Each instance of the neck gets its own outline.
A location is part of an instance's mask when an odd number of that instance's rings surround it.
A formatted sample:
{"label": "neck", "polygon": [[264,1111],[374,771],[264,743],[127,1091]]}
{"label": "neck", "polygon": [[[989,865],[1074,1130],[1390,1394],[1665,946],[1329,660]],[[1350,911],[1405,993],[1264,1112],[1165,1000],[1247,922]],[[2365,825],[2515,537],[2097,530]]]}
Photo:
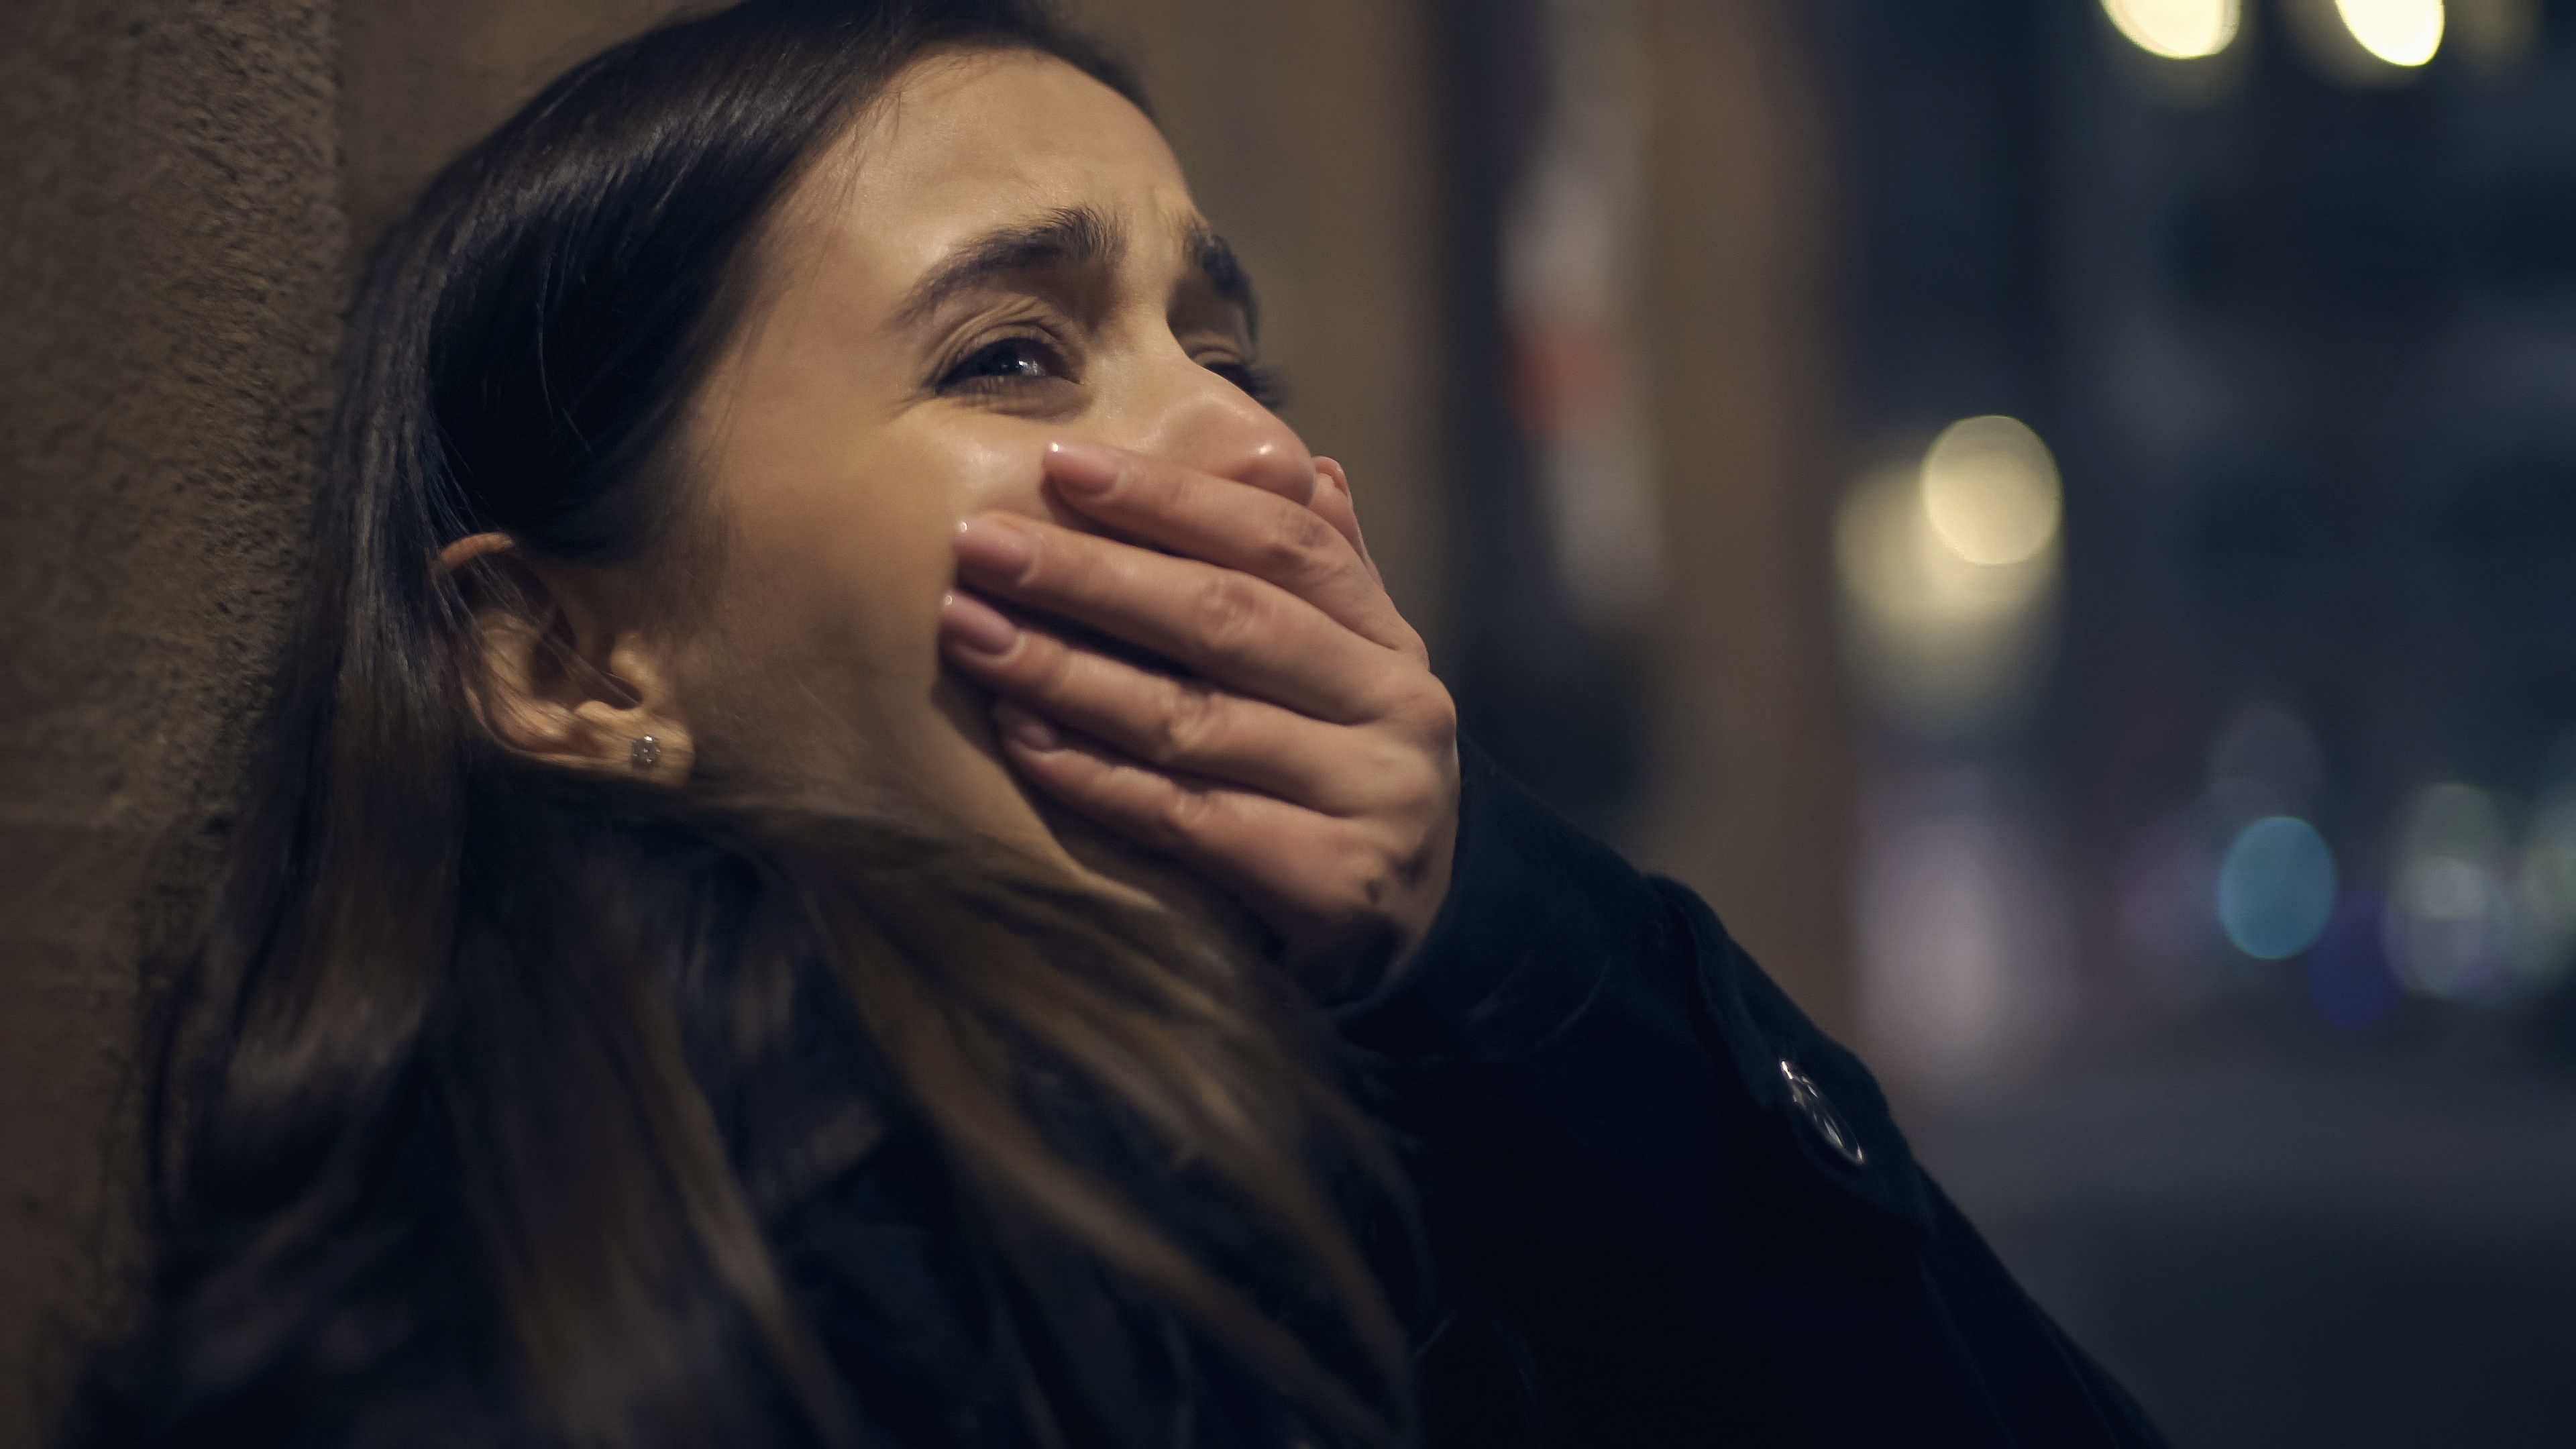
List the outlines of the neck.
{"label": "neck", "polygon": [[1275,950],[1267,929],[1236,899],[1173,858],[1148,849],[1059,804],[1032,787],[1017,781],[1028,798],[1059,861],[1086,885],[1113,898],[1170,914],[1232,958],[1245,960]]}

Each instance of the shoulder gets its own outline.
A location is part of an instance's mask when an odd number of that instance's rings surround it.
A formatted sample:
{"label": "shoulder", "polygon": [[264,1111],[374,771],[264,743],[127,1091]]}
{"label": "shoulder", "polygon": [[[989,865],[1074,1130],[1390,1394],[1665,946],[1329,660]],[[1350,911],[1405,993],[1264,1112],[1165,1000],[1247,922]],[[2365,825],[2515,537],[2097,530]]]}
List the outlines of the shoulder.
{"label": "shoulder", "polygon": [[1797,1008],[1688,888],[1646,875],[1553,815],[1483,757],[1469,754],[1454,893],[1418,956],[1378,992],[1335,1013],[1421,1166],[1426,1215],[1454,1308],[1483,1327],[1447,1335],[1496,1363],[1468,1377],[1521,1384],[1530,1443],[1696,1444],[1715,1423],[1740,1443],[2154,1443],[2153,1433],[2114,1384],[2059,1335],[1917,1165],[1870,1071]]}

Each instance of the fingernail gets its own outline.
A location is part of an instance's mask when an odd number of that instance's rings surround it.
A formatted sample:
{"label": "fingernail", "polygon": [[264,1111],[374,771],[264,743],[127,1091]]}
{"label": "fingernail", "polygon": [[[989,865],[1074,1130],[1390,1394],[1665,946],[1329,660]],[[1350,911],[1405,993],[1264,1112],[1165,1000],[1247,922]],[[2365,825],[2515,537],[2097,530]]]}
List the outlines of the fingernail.
{"label": "fingernail", "polygon": [[1025,572],[1034,559],[1035,542],[1018,527],[995,516],[984,515],[965,520],[959,526],[955,549],[960,559],[969,566],[990,573],[1016,577]]}
{"label": "fingernail", "polygon": [[1062,748],[1063,740],[1056,728],[1046,719],[1011,702],[1003,701],[996,704],[994,714],[996,724],[1007,738],[1035,752],[1047,753]]}
{"label": "fingernail", "polygon": [[1088,493],[1104,492],[1116,481],[1122,470],[1122,464],[1117,454],[1099,446],[1079,443],[1055,442],[1049,445],[1046,456],[1047,475],[1060,486]]}
{"label": "fingernail", "polygon": [[1018,640],[1019,629],[1011,620],[983,602],[970,596],[951,592],[943,596],[940,612],[940,627],[946,636],[969,650],[992,655],[1006,654]]}

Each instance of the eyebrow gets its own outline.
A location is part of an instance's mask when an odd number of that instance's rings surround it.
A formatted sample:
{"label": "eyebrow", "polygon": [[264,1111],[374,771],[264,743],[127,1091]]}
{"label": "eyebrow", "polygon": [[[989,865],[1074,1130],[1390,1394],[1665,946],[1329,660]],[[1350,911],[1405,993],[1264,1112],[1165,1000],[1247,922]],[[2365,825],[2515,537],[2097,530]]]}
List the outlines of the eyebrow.
{"label": "eyebrow", "polygon": [[1002,226],[964,243],[911,290],[896,314],[898,325],[915,326],[955,296],[1004,276],[1035,270],[1080,267],[1114,262],[1125,252],[1125,233],[1111,218],[1088,206],[1055,209],[1036,222]]}
{"label": "eyebrow", "polygon": [[1250,280],[1228,242],[1195,216],[1182,225],[1182,250],[1219,298],[1237,307],[1243,313],[1247,335],[1257,341],[1259,330],[1259,304]]}
{"label": "eyebrow", "polygon": [[[1125,254],[1127,235],[1115,220],[1093,207],[1059,208],[1032,222],[1015,223],[993,229],[961,245],[911,289],[895,314],[898,326],[917,326],[956,296],[1007,276],[1033,271],[1113,265]],[[1182,223],[1182,252],[1219,298],[1239,308],[1245,315],[1247,330],[1257,335],[1258,309],[1252,286],[1230,246],[1195,216]]]}

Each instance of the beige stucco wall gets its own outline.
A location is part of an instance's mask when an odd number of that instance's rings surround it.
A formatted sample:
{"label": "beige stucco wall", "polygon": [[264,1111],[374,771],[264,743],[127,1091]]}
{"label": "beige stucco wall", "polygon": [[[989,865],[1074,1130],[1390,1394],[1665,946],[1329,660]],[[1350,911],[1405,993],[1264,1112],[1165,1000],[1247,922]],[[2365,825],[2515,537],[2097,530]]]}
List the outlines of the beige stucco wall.
{"label": "beige stucco wall", "polygon": [[219,776],[290,594],[301,480],[317,441],[344,254],[327,0],[19,0],[0,9],[0,1326],[0,1444],[28,1444],[99,1297],[99,1265],[128,1256],[118,1193],[124,1159],[106,1150],[130,1096],[139,895],[154,877],[185,879],[208,837]]}

